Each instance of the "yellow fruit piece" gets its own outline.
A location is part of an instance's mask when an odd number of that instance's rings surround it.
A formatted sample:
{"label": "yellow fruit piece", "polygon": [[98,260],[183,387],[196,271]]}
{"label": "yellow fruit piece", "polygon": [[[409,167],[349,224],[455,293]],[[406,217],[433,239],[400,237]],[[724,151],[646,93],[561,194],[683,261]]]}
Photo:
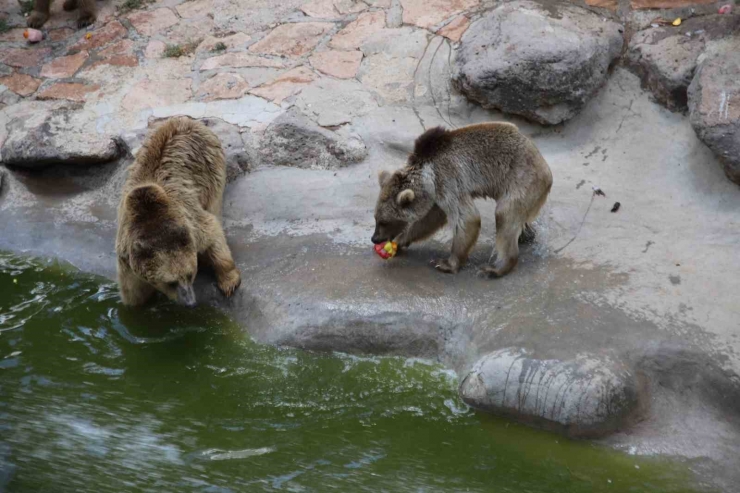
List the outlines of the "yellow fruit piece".
{"label": "yellow fruit piece", "polygon": [[682,19],[679,17],[680,18],[676,18],[672,23],[673,26],[678,26],[682,23]]}
{"label": "yellow fruit piece", "polygon": [[85,36],[85,40],[86,39],[88,40],[92,38],[92,34],[91,33],[87,33]]}

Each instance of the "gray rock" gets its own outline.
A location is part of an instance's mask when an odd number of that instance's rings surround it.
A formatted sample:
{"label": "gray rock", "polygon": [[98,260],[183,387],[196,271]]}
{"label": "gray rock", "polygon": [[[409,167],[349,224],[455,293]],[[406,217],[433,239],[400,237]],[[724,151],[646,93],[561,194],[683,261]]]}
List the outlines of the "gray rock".
{"label": "gray rock", "polygon": [[740,44],[740,36],[735,36],[714,43],[707,48],[706,56],[700,64],[688,90],[688,103],[691,124],[697,135],[718,157],[728,178],[735,183],[740,184],[740,52],[737,48]]}
{"label": "gray rock", "polygon": [[254,169],[258,165],[259,157],[252,142],[251,132],[247,129],[241,130],[238,126],[230,124],[218,118],[207,118],[200,120],[219,137],[225,154],[227,165],[227,182],[231,182],[241,175]]}
{"label": "gray rock", "polygon": [[41,118],[30,118],[25,115],[19,116],[10,121],[7,126],[8,135],[0,151],[3,165],[34,169],[56,164],[89,165],[109,162],[118,159],[124,152],[124,145],[111,135],[92,133],[78,124],[68,110],[61,109],[41,116]]}
{"label": "gray rock", "polygon": [[462,39],[456,57],[453,81],[466,96],[486,108],[493,108],[519,115],[543,124],[558,124],[576,115],[605,81],[610,64],[619,56],[623,43],[622,26],[577,6],[565,4],[551,4],[547,6],[526,0],[521,0],[502,5],[486,13],[469,27]]}
{"label": "gray rock", "polygon": [[704,50],[707,41],[728,35],[740,25],[740,15],[710,15],[687,19],[681,26],[652,27],[635,33],[630,42],[628,51],[625,56],[625,62],[641,79],[643,86],[652,93],[657,102],[674,111],[684,111],[687,107],[687,91],[695,71],[698,58]]}
{"label": "gray rock", "polygon": [[667,28],[660,27],[649,29],[636,33],[630,44],[628,53],[625,59],[628,66],[634,70],[641,79],[643,86],[652,93],[657,102],[674,111],[680,111],[685,109],[687,105],[687,90],[695,71],[697,58],[704,49],[703,42],[698,38],[692,39],[675,34],[664,36],[669,32]]}
{"label": "gray rock", "polygon": [[264,133],[260,146],[263,163],[274,165],[316,169],[335,169],[354,163],[362,161],[367,155],[367,148],[360,137],[346,130],[335,132],[320,127],[297,111],[289,111],[275,120]]}
{"label": "gray rock", "polygon": [[680,17],[684,23],[691,18],[716,15],[719,6],[731,2],[701,2],[653,0],[630,0],[630,6],[635,8],[624,9],[618,8],[617,14],[627,27],[630,32],[635,32],[649,28],[656,23],[656,19],[663,19],[671,21]]}
{"label": "gray rock", "polygon": [[636,378],[626,366],[600,356],[581,354],[573,360],[535,359],[524,350],[516,348],[506,348],[484,356],[473,367],[460,384],[460,394],[465,402],[475,408],[529,422],[573,436],[592,436],[605,434],[628,424],[638,408],[638,384]]}

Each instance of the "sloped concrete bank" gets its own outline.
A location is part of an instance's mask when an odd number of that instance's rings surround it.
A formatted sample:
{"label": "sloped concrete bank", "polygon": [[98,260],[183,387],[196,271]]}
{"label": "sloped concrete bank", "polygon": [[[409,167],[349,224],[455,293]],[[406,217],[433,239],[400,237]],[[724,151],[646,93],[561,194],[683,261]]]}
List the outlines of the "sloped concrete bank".
{"label": "sloped concrete bank", "polygon": [[[2,4],[0,16],[11,29],[0,34],[0,171],[0,249],[65,259],[81,269],[113,278],[116,208],[127,165],[150,127],[168,116],[185,115],[205,121],[222,139],[229,167],[224,210],[225,230],[245,282],[232,300],[223,300],[206,271],[198,279],[199,300],[226,309],[258,341],[313,350],[415,356],[437,360],[459,372],[461,397],[471,406],[574,437],[592,438],[630,453],[680,456],[708,484],[730,492],[740,481],[735,465],[740,447],[740,308],[737,302],[740,194],[735,183],[738,113],[737,13],[719,15],[715,6],[682,1],[676,10],[648,10],[656,1],[603,0],[570,2],[469,0],[430,2],[423,0],[293,0],[277,3],[258,0],[167,0],[130,13],[116,12],[114,3],[104,5],[90,37],[66,26],[75,16],[55,11],[43,42],[28,48],[22,38],[19,9]],[[379,170],[401,166],[416,136],[434,125],[453,127],[489,120],[512,121],[533,138],[552,168],[556,183],[537,225],[536,243],[525,247],[516,272],[495,282],[475,277],[476,270],[490,260],[495,227],[492,203],[480,202],[484,230],[468,267],[455,277],[437,273],[427,262],[450,249],[448,231],[386,263],[372,254],[370,241]],[[177,58],[163,57],[167,43],[195,51]],[[546,124],[481,109],[481,104]],[[684,18],[677,28],[664,20]]]}
{"label": "sloped concrete bank", "polygon": [[[428,260],[449,248],[448,232],[386,263],[377,258],[370,249],[377,170],[400,165],[412,139],[422,129],[412,108],[379,108],[355,119],[352,126],[367,147],[367,160],[332,170],[263,165],[234,179],[227,188],[224,210],[226,232],[245,281],[235,297],[227,301],[220,296],[207,272],[201,274],[197,291],[201,301],[216,304],[233,315],[260,342],[319,350],[416,356],[438,360],[459,372],[462,398],[472,406],[576,437],[593,437],[632,453],[656,453],[686,457],[702,477],[730,492],[740,437],[740,342],[738,338],[736,255],[740,232],[736,211],[740,205],[736,186],[725,179],[711,152],[698,141],[687,119],[654,105],[640,89],[636,77],[619,68],[598,96],[565,126],[546,129],[516,121],[535,140],[553,169],[555,183],[549,203],[537,224],[537,241],[525,248],[515,273],[496,282],[478,278],[474,272],[490,258],[494,230],[492,204],[482,202],[483,234],[467,268],[456,276],[441,275],[428,266]],[[82,269],[114,278],[115,210],[127,160],[92,168],[48,168],[39,172],[8,170],[0,197],[0,249],[65,259]],[[464,103],[453,105],[450,115],[457,124],[502,118]],[[592,186],[605,190],[606,197],[594,196]],[[617,213],[609,212],[617,200],[623,205]]]}

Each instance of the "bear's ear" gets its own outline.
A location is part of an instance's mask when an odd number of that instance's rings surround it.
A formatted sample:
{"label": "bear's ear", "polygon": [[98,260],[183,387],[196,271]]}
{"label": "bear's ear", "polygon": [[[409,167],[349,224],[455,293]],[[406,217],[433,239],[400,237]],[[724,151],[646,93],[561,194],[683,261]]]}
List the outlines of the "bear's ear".
{"label": "bear's ear", "polygon": [[378,173],[379,185],[382,187],[389,181],[392,176],[390,172],[386,170],[383,170]]}
{"label": "bear's ear", "polygon": [[402,207],[405,207],[411,204],[415,198],[415,195],[412,189],[405,189],[399,193],[396,200],[398,205]]}
{"label": "bear's ear", "polygon": [[167,203],[167,197],[163,190],[157,184],[148,184],[139,186],[130,191],[126,197],[126,204],[129,209],[136,213],[146,212],[147,217],[157,213],[161,213],[165,210]]}

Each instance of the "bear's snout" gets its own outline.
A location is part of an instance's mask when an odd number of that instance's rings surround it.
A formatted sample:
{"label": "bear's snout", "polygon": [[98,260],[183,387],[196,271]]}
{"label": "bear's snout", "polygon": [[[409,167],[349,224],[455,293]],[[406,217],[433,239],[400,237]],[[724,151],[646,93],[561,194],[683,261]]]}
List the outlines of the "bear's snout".
{"label": "bear's snout", "polygon": [[378,244],[383,242],[387,240],[387,239],[382,237],[380,232],[377,226],[376,227],[373,234],[371,238],[372,243],[374,244]]}
{"label": "bear's snout", "polygon": [[179,285],[177,289],[177,294],[178,302],[183,305],[191,308],[196,306],[196,297],[192,285],[182,286],[184,285]]}

